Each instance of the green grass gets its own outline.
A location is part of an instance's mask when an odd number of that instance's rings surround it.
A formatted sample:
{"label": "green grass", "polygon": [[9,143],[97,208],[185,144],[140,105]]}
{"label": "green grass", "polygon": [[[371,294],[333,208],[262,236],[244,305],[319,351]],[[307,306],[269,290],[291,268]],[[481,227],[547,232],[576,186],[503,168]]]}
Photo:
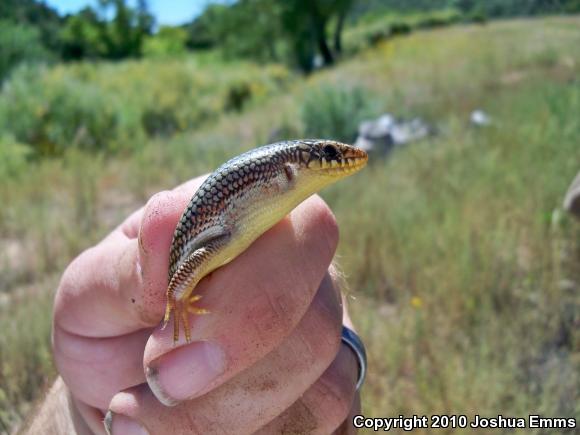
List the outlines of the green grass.
{"label": "green grass", "polygon": [[[19,422],[45,381],[55,375],[48,356],[51,295],[58,275],[75,254],[94,243],[151,194],[214,168],[225,158],[266,141],[275,126],[299,136],[305,127],[299,116],[309,95],[322,88],[363,89],[373,96],[373,106],[402,115],[420,115],[439,126],[439,136],[395,152],[388,160],[375,159],[363,173],[323,192],[335,212],[342,232],[338,258],[347,276],[354,319],[369,349],[370,369],[362,400],[367,416],[447,414],[525,416],[533,412],[551,416],[579,416],[580,361],[578,325],[580,273],[580,225],[560,210],[563,196],[580,163],[580,21],[579,17],[496,22],[485,26],[460,26],[389,40],[303,82],[296,81],[286,93],[267,98],[243,112],[224,115],[206,127],[167,139],[149,139],[129,158],[111,158],[66,151],[63,158],[38,162],[24,173],[0,183],[0,200],[9,206],[0,209],[0,243],[16,247],[3,252],[0,315],[0,431]],[[480,107],[494,118],[494,125],[483,130],[468,126],[469,111]]]}

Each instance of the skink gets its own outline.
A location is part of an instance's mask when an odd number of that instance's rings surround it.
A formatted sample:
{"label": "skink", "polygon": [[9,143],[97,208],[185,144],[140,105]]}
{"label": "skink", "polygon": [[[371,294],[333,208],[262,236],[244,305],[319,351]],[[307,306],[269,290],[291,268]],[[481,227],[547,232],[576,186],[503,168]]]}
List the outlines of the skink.
{"label": "skink", "polygon": [[194,293],[195,287],[203,277],[231,261],[249,247],[253,241],[279,221],[301,202],[324,187],[358,171],[366,165],[368,158],[366,152],[356,147],[329,140],[309,139],[281,142],[254,149],[230,160],[221,166],[206,179],[193,196],[177,224],[170,249],[169,282],[167,293],[167,305],[164,320],[164,328],[174,313],[173,341],[178,341],[182,322],[186,340],[190,341],[189,313],[199,314],[208,312],[194,305],[201,297]]}

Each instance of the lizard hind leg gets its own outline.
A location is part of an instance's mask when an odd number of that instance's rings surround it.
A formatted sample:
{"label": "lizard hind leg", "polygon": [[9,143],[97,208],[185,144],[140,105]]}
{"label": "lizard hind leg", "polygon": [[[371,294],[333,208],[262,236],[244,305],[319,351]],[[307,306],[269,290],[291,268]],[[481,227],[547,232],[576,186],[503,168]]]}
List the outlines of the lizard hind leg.
{"label": "lizard hind leg", "polygon": [[174,321],[173,326],[173,342],[175,343],[179,340],[180,332],[180,327],[182,323],[185,337],[187,343],[191,342],[191,333],[188,314],[189,314],[188,303],[181,301],[174,301],[174,305],[172,309]]}
{"label": "lizard hind leg", "polygon": [[180,330],[180,325],[182,324],[185,337],[187,343],[191,343],[191,330],[189,317],[189,313],[198,314],[205,314],[209,313],[209,310],[197,307],[192,304],[201,299],[201,295],[194,295],[187,299],[178,301],[175,302],[174,313],[174,324],[173,339],[174,343],[179,340]]}
{"label": "lizard hind leg", "polygon": [[202,295],[192,294],[198,282],[207,274],[205,266],[216,255],[229,239],[229,233],[225,233],[208,241],[203,247],[197,249],[186,258],[171,277],[167,293],[168,300],[165,314],[164,325],[168,322],[172,312],[174,313],[174,343],[178,341],[180,330],[180,324],[182,322],[186,340],[189,343],[191,339],[189,313],[198,314],[205,314],[210,311],[193,305],[200,299]]}
{"label": "lizard hind leg", "polygon": [[182,321],[186,340],[189,344],[191,338],[190,335],[190,330],[188,314],[189,310],[189,303],[187,302],[177,301],[174,297],[170,297],[167,304],[163,323],[162,330],[167,326],[172,313],[174,318],[173,329],[173,342],[175,343],[179,340],[180,330],[180,324]]}

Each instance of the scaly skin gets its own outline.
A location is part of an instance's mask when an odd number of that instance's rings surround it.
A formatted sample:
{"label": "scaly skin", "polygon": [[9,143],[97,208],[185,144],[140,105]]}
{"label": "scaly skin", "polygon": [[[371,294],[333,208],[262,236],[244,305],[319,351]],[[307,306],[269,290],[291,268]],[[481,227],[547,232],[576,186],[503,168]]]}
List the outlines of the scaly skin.
{"label": "scaly skin", "polygon": [[208,177],[193,196],[175,230],[170,252],[168,299],[164,322],[165,327],[174,311],[174,342],[178,341],[180,319],[183,323],[186,341],[190,342],[189,312],[200,314],[208,311],[192,306],[201,296],[193,294],[195,287],[203,277],[232,260],[249,247],[251,243],[285,216],[301,202],[324,187],[358,171],[366,165],[368,157],[365,151],[352,146],[329,140],[309,139],[281,142],[254,149],[228,161]]}

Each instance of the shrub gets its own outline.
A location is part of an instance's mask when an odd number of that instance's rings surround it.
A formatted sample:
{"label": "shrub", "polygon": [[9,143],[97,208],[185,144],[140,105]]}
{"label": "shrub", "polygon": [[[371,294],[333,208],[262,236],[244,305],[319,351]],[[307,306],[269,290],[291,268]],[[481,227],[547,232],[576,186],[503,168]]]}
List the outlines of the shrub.
{"label": "shrub", "polygon": [[446,26],[451,25],[461,20],[462,16],[460,12],[454,9],[447,10],[435,11],[419,16],[417,19],[416,27],[428,29],[429,28],[443,27]]}
{"label": "shrub", "polygon": [[202,64],[193,56],[176,59],[153,59],[115,63],[85,63],[61,65],[51,68],[23,66],[16,70],[0,91],[0,134],[9,134],[18,142],[30,145],[38,155],[59,155],[69,148],[110,151],[131,150],[139,146],[147,137],[168,136],[196,128],[204,123],[215,119],[226,110],[241,111],[249,104],[283,89],[293,76],[286,69],[276,64],[264,67],[242,62],[227,64],[213,62]]}
{"label": "shrub", "polygon": [[359,123],[364,119],[374,115],[376,104],[365,89],[358,87],[351,89],[342,89],[335,87],[325,86],[307,94],[302,106],[301,114],[306,136],[334,139],[346,142],[352,142],[356,137]]}
{"label": "shrub", "polygon": [[225,109],[228,111],[235,111],[240,112],[243,108],[246,103],[251,99],[252,95],[252,90],[250,84],[243,82],[238,83],[231,84],[228,90],[226,99],[225,104]]}
{"label": "shrub", "polygon": [[0,20],[0,82],[7,77],[9,73],[14,67],[23,62],[29,62],[44,61],[50,58],[49,52],[43,47],[38,30],[34,27],[15,23],[7,20]]}
{"label": "shrub", "polygon": [[410,33],[412,30],[411,26],[409,23],[402,21],[396,21],[392,23],[391,23],[389,29],[390,27],[390,34],[393,35],[402,35]]}
{"label": "shrub", "polygon": [[26,167],[27,161],[32,151],[29,147],[18,142],[12,137],[7,135],[0,137],[0,180],[16,176],[19,174],[23,173]]}
{"label": "shrub", "polygon": [[144,55],[148,57],[161,57],[181,55],[186,52],[187,31],[178,27],[162,26],[154,36],[146,37],[144,42],[143,51]]}
{"label": "shrub", "polygon": [[[65,149],[72,147],[90,150],[104,149],[120,136],[122,126],[116,113],[121,109],[119,100],[110,95],[103,94],[97,85],[68,76],[62,77],[58,75],[46,74],[44,69],[24,67],[19,69],[5,85],[0,96],[0,131],[12,134],[17,141],[32,145],[38,154],[43,155],[62,154]],[[136,130],[139,126],[132,125],[129,131]]]}
{"label": "shrub", "polygon": [[467,21],[479,24],[483,24],[487,23],[488,19],[487,15],[485,11],[480,9],[478,9],[468,14],[470,15],[467,16]]}

